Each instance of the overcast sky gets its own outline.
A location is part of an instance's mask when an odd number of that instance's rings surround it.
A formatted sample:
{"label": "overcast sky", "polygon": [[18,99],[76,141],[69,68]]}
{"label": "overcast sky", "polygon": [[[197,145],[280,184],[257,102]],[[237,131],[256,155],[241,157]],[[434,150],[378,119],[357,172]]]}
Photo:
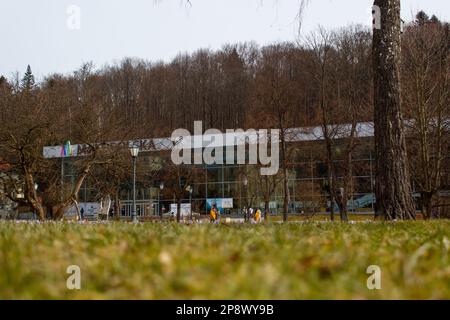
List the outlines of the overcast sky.
{"label": "overcast sky", "polygon": [[[31,65],[34,73],[39,78],[54,72],[65,73],[74,71],[84,62],[91,61],[98,67],[120,60],[124,57],[136,57],[145,59],[170,61],[179,52],[192,52],[199,48],[219,49],[223,44],[250,41],[254,41],[261,45],[279,41],[289,41],[297,38],[295,17],[297,13],[299,0],[191,0],[193,6],[186,6],[182,0],[0,0],[0,74],[10,77],[15,71],[24,72],[27,64]],[[312,0],[305,13],[302,34],[306,34],[321,25],[331,29],[355,23],[370,25],[372,0]],[[404,20],[410,20],[414,13],[422,9],[444,20],[450,21],[450,0],[402,0],[402,16]],[[80,19],[78,24],[77,9],[80,9]]]}

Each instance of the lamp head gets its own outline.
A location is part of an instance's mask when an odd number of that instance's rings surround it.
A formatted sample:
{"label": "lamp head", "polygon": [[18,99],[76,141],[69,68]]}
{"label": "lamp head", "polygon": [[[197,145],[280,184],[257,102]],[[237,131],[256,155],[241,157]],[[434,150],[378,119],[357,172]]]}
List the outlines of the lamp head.
{"label": "lamp head", "polygon": [[138,156],[140,149],[139,151],[139,146],[134,145],[130,147],[130,152],[132,157],[135,158]]}

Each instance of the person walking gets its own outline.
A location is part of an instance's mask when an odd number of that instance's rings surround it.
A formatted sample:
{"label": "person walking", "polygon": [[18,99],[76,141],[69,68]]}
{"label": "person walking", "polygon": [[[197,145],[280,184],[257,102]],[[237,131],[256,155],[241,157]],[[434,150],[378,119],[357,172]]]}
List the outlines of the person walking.
{"label": "person walking", "polygon": [[258,208],[255,214],[255,215],[254,219],[255,223],[260,223],[261,221],[262,216],[261,214],[261,210]]}
{"label": "person walking", "polygon": [[217,217],[217,213],[215,207],[215,205],[213,205],[210,211],[210,222],[212,223],[216,223]]}
{"label": "person walking", "polygon": [[216,218],[216,224],[219,224],[221,219],[221,214],[220,210],[216,207],[215,206]]}

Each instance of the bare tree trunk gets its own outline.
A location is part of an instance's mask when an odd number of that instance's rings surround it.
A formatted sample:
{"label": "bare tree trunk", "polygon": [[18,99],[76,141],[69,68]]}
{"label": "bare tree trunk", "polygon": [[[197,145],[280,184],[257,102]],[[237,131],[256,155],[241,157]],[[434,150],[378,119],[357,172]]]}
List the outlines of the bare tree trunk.
{"label": "bare tree trunk", "polygon": [[374,112],[376,164],[376,194],[377,214],[388,220],[395,219],[415,219],[415,213],[407,166],[407,156],[403,120],[401,112],[401,92],[399,67],[400,63],[401,37],[400,0],[375,0],[374,4],[380,8],[381,16],[381,29],[374,28],[373,38],[374,88]]}
{"label": "bare tree trunk", "polygon": [[281,152],[282,152],[281,156],[282,158],[281,163],[283,167],[283,187],[284,191],[283,212],[283,222],[289,221],[288,220],[288,215],[290,198],[289,189],[289,174],[287,166],[287,160],[286,158],[287,154],[286,139],[284,129],[282,125],[282,122],[280,117],[279,124],[280,122],[281,134]]}
{"label": "bare tree trunk", "polygon": [[422,206],[422,210],[423,218],[426,220],[428,220],[432,218],[432,206],[433,192],[429,192],[423,191],[425,192],[421,192]]}
{"label": "bare tree trunk", "polygon": [[333,161],[332,144],[331,140],[329,137],[328,128],[327,130],[327,125],[324,125],[323,128],[324,135],[326,138],[326,150],[327,158],[328,180],[329,193],[330,203],[330,217],[331,221],[335,221],[335,211],[334,213],[336,197],[335,190],[336,187],[335,182]]}
{"label": "bare tree trunk", "polygon": [[82,185],[85,179],[89,173],[91,168],[90,165],[89,165],[84,168],[83,172],[78,178],[72,191],[68,197],[61,203],[56,207],[53,213],[53,218],[54,220],[58,220],[62,219],[67,209],[71,205],[75,202],[78,201],[78,195]]}
{"label": "bare tree trunk", "polygon": [[24,169],[25,173],[25,174],[26,197],[27,201],[36,213],[38,216],[40,220],[45,220],[45,209],[41,202],[40,202],[36,192],[34,180],[33,176],[29,173],[27,169],[26,168]]}
{"label": "bare tree trunk", "polygon": [[283,211],[283,220],[284,222],[288,221],[289,204],[290,200],[289,190],[288,177],[288,170],[286,167],[284,170],[284,179],[283,183],[284,187],[284,192]]}
{"label": "bare tree trunk", "polygon": [[268,221],[270,206],[271,187],[269,184],[269,179],[266,175],[264,178],[264,183],[265,187],[264,192],[264,221],[266,222]]}
{"label": "bare tree trunk", "polygon": [[347,200],[348,198],[347,193],[344,188],[340,188],[342,189],[339,194],[336,198],[336,202],[338,206],[339,210],[340,218],[341,221],[348,221],[348,211]]}
{"label": "bare tree trunk", "polygon": [[181,199],[182,198],[178,197],[177,202],[177,208],[176,221],[179,223],[181,220]]}
{"label": "bare tree trunk", "polygon": [[264,216],[264,221],[267,222],[268,220],[270,207],[270,203],[269,199],[266,198],[264,202],[265,207]]}
{"label": "bare tree trunk", "polygon": [[77,216],[77,220],[80,221],[81,221],[81,216],[79,204],[77,200],[74,200],[75,208],[76,206]]}
{"label": "bare tree trunk", "polygon": [[347,192],[344,192],[344,196],[345,196],[342,207],[342,210],[340,212],[340,217],[342,221],[348,221],[348,213],[347,196]]}
{"label": "bare tree trunk", "polygon": [[115,219],[119,219],[120,215],[120,200],[119,193],[117,190],[114,197],[114,217]]}
{"label": "bare tree trunk", "polygon": [[329,169],[329,174],[328,179],[330,191],[330,215],[331,221],[334,221],[335,219],[335,194],[335,184],[333,174],[333,168],[331,164],[330,163],[328,167]]}
{"label": "bare tree trunk", "polygon": [[352,133],[350,137],[351,140],[347,149],[346,162],[345,167],[346,165],[343,187],[341,191],[342,203],[340,209],[340,219],[343,221],[348,221],[348,207],[347,203],[353,191],[352,185],[353,173],[352,155],[353,149],[353,128]]}
{"label": "bare tree trunk", "polygon": [[345,199],[342,202],[342,204],[340,210],[340,217],[341,221],[348,221],[348,213],[347,200],[346,202]]}

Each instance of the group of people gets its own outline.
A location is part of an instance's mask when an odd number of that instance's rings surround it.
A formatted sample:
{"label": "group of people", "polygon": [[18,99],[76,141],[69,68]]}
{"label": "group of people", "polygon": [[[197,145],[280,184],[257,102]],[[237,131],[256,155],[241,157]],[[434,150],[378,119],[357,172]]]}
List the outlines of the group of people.
{"label": "group of people", "polygon": [[[246,222],[249,221],[253,223],[261,223],[262,221],[262,214],[260,209],[258,208],[255,212],[253,208],[246,209],[248,208],[244,208],[243,211],[244,217]],[[220,220],[220,210],[217,209],[216,205],[211,206],[210,215],[210,222],[214,224],[218,224]]]}
{"label": "group of people", "polygon": [[220,211],[216,208],[216,205],[213,205],[210,211],[210,222],[214,224],[218,224],[219,222],[220,215]]}
{"label": "group of people", "polygon": [[245,208],[243,209],[244,219],[245,221],[249,221],[253,223],[258,223],[262,222],[262,213],[260,209],[258,208],[255,212],[254,209],[250,207],[249,209]]}

